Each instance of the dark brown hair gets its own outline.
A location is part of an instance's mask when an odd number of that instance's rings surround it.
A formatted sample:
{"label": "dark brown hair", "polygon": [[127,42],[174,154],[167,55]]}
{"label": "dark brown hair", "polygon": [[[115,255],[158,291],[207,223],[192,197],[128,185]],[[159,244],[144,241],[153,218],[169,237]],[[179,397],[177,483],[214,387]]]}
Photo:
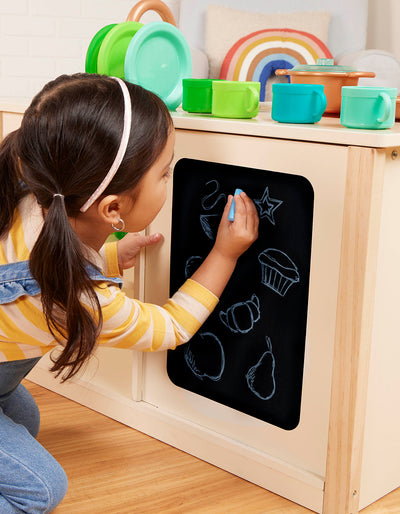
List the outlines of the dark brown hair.
{"label": "dark brown hair", "polygon": [[[15,209],[23,196],[29,192],[33,193],[38,203],[46,213],[42,230],[30,254],[30,271],[40,286],[42,306],[49,330],[58,341],[66,340],[63,350],[53,361],[52,370],[59,374],[65,371],[62,378],[66,380],[74,375],[91,354],[102,325],[101,308],[87,269],[90,258],[67,218],[79,216],[81,207],[99,185],[109,169],[118,150],[123,129],[124,103],[122,91],[117,81],[105,76],[82,74],[64,75],[49,83],[34,98],[24,115],[20,129],[7,136],[0,147],[0,238],[11,228]],[[125,156],[115,176],[105,191],[104,195],[121,193],[132,190],[155,161],[165,146],[172,124],[171,117],[164,103],[154,94],[136,85],[127,83],[132,103],[132,128]],[[90,305],[94,312],[82,304],[82,298]]]}

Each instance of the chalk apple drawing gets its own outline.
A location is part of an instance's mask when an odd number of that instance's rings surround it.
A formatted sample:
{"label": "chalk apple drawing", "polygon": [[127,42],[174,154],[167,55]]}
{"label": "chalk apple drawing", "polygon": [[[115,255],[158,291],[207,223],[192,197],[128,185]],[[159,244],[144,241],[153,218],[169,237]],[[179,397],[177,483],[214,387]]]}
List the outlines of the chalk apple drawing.
{"label": "chalk apple drawing", "polygon": [[206,377],[214,381],[219,381],[221,378],[225,368],[225,355],[222,344],[216,336],[209,332],[199,333],[202,342],[193,343],[189,342],[184,347],[184,359],[189,368],[195,376],[202,380]]}
{"label": "chalk apple drawing", "polygon": [[275,358],[272,352],[272,345],[271,340],[267,335],[266,342],[268,349],[261,357],[257,363],[249,369],[246,375],[247,384],[250,389],[256,396],[262,400],[268,400],[272,398],[276,390],[276,386],[274,372],[275,374]]}

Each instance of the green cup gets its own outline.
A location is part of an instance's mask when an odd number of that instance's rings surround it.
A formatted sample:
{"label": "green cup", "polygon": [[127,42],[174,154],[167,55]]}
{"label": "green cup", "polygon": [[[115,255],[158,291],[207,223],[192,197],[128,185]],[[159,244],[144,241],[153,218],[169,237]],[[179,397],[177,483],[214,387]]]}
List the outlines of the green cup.
{"label": "green cup", "polygon": [[344,86],[341,93],[342,97],[340,116],[340,121],[342,125],[350,128],[371,129],[384,129],[392,127],[395,122],[397,88],[377,87]]}
{"label": "green cup", "polygon": [[182,100],[182,109],[188,112],[199,113],[211,113],[212,103],[212,79],[195,79],[191,78],[182,80],[183,93]]}
{"label": "green cup", "polygon": [[212,114],[217,117],[230,118],[252,118],[258,115],[259,110],[260,82],[238,81],[213,81],[212,86],[213,91],[212,100]]}

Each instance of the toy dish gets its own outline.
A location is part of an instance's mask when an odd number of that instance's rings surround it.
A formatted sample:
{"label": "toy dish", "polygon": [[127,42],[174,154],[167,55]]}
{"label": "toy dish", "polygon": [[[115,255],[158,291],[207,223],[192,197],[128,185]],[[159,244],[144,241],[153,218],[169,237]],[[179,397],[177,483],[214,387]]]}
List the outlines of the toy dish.
{"label": "toy dish", "polygon": [[105,37],[111,29],[117,25],[116,23],[105,26],[98,31],[92,39],[88,47],[86,55],[85,66],[85,72],[90,73],[97,73],[97,63],[100,47]]}
{"label": "toy dish", "polygon": [[125,55],[125,77],[128,81],[139,85],[157,94],[165,103],[170,110],[176,109],[182,101],[182,79],[191,77],[192,69],[191,52],[186,40],[178,29],[169,23],[161,22],[151,22],[144,26],[130,43]]}
{"label": "toy dish", "polygon": [[97,62],[97,71],[98,73],[121,78],[125,78],[124,73],[124,63],[126,51],[132,39],[143,26],[140,22],[126,21],[118,24],[109,31],[104,38],[99,50]]}

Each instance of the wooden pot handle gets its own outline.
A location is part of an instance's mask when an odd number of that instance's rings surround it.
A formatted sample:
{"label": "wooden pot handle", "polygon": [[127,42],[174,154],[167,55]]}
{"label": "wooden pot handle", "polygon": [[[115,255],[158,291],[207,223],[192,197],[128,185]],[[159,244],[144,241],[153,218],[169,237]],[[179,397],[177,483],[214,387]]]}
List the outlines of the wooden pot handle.
{"label": "wooden pot handle", "polygon": [[176,26],[176,23],[173,15],[169,8],[165,3],[160,0],[141,0],[132,8],[127,17],[127,21],[134,21],[138,22],[146,11],[152,10],[156,12],[161,16],[162,20]]}

